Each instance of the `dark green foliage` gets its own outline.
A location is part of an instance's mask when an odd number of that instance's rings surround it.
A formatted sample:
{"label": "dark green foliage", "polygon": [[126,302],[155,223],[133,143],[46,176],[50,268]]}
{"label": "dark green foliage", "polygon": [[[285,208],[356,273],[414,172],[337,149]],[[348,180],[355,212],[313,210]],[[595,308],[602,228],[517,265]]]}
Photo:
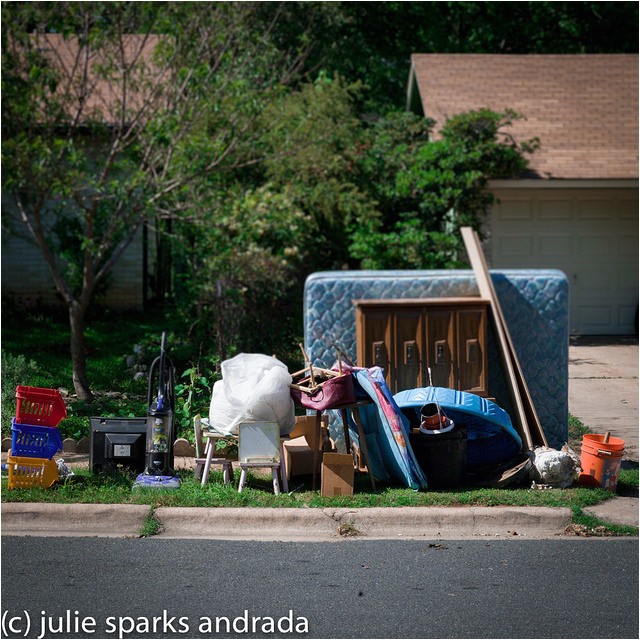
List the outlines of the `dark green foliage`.
{"label": "dark green foliage", "polygon": [[[67,405],[67,417],[59,425],[62,436],[78,438],[89,435],[89,417],[97,415],[127,417],[146,415],[147,380],[135,381],[127,363],[127,357],[135,353],[136,346],[147,341],[152,344],[142,357],[142,363],[149,366],[159,352],[161,331],[166,327],[164,318],[158,314],[139,315],[131,314],[121,315],[106,311],[90,316],[87,326],[88,368],[96,389],[96,397],[93,403],[82,402],[73,395],[72,372],[68,354],[69,329],[66,319],[45,311],[41,314],[35,315],[19,309],[13,316],[7,312],[3,313],[2,339],[2,433],[7,436],[15,410],[15,386],[21,385],[68,389],[70,393]],[[179,366],[185,368],[184,348],[170,353]],[[172,344],[175,348],[177,341],[174,337]]]}
{"label": "dark green foliage", "polygon": [[274,353],[281,357],[301,321],[299,316],[300,262],[297,243],[304,230],[304,222],[301,215],[291,204],[287,197],[267,188],[248,192],[236,199],[222,200],[215,205],[215,221],[212,225],[207,210],[195,213],[201,218],[193,230],[187,231],[190,242],[181,246],[184,257],[176,314],[184,319],[186,335],[203,354],[215,355],[218,362],[240,351]]}
{"label": "dark green foliage", "polygon": [[485,188],[489,179],[519,176],[528,165],[524,154],[533,152],[538,144],[536,140],[517,142],[510,137],[508,127],[518,115],[508,110],[501,114],[483,110],[451,117],[442,129],[440,139],[431,142],[427,140],[429,123],[418,124],[417,117],[390,115],[372,127],[368,133],[370,141],[362,155],[363,176],[366,184],[373,184],[381,206],[381,215],[367,220],[366,225],[356,230],[353,236],[352,252],[367,268],[453,268],[461,266],[458,256],[463,246],[458,231],[463,226],[478,227],[493,201],[492,196]]}
{"label": "dark green foliage", "polygon": [[376,213],[376,204],[370,193],[359,185],[358,153],[362,143],[363,126],[356,113],[354,104],[363,87],[321,73],[314,82],[305,84],[276,103],[265,114],[265,122],[277,122],[278,126],[266,126],[263,141],[268,151],[264,176],[271,188],[282,191],[303,217],[301,233],[295,240],[301,268],[307,273],[320,269],[334,269],[353,264],[349,251],[349,235],[352,230]]}
{"label": "dark green foliage", "polygon": [[[207,406],[210,401],[213,382],[196,367],[192,366],[185,370],[181,374],[175,373],[178,377],[175,386],[175,414],[174,418],[176,431],[191,436],[193,432],[193,420],[195,415]],[[193,433],[193,438],[189,437],[190,441],[196,437]],[[209,417],[207,412],[204,417]]]}
{"label": "dark green foliage", "polygon": [[[148,222],[157,232],[157,260],[151,271],[152,301],[182,320],[179,330],[196,355],[181,370],[206,362],[212,366],[240,350],[274,353],[286,361],[299,360],[294,347],[301,337],[302,289],[305,277],[314,270],[346,268],[450,268],[460,266],[460,225],[478,226],[493,201],[485,189],[488,179],[518,175],[526,168],[525,154],[535,151],[535,140],[514,142],[509,136],[509,122],[519,116],[508,110],[457,115],[445,124],[438,141],[431,140],[433,123],[398,110],[403,107],[411,53],[441,52],[510,53],[638,52],[637,3],[566,2],[474,3],[463,2],[111,3],[5,3],[2,8],[3,192],[16,201],[14,225],[37,243],[70,314],[73,384],[88,403],[92,400],[86,374],[85,317],[109,283],[110,270],[139,227]],[[49,32],[78,38],[99,55],[88,75],[111,84],[116,98],[108,113],[86,110],[94,85],[65,86],[65,73],[48,60],[42,38]],[[165,36],[152,59],[124,60],[123,35]],[[149,98],[142,108],[126,99],[132,87]],[[158,83],[153,74],[160,68],[167,82]]]}
{"label": "dark green foliage", "polygon": [[634,2],[347,2],[342,4],[342,18],[322,42],[323,64],[350,79],[362,81],[370,90],[363,101],[368,110],[379,112],[403,106],[411,54],[417,53],[485,53],[489,54],[576,53],[638,53],[638,4]]}

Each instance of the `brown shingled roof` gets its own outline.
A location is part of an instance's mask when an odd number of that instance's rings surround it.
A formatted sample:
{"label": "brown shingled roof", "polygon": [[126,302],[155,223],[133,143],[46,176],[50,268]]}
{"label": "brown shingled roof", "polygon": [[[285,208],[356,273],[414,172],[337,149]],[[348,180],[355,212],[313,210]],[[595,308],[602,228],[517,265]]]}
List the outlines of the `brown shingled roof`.
{"label": "brown shingled roof", "polygon": [[527,119],[513,124],[512,132],[520,141],[538,136],[542,146],[531,158],[530,167],[539,177],[569,179],[638,179],[638,55],[495,55],[451,54],[414,54],[412,58],[412,79],[417,86],[424,115],[437,120],[436,131],[443,125],[446,118],[462,112],[483,108],[499,111],[510,108],[524,115]]}
{"label": "brown shingled roof", "polygon": [[[148,108],[159,85],[167,80],[167,70],[154,63],[153,54],[162,37],[153,34],[143,35],[137,34],[125,35],[98,49],[87,48],[75,37],[66,38],[60,34],[36,33],[31,36],[31,45],[38,49],[51,66],[59,73],[59,81],[55,93],[66,98],[65,110],[69,118],[81,124],[96,120],[111,124],[122,124],[139,111]],[[12,43],[19,48],[20,43]]]}

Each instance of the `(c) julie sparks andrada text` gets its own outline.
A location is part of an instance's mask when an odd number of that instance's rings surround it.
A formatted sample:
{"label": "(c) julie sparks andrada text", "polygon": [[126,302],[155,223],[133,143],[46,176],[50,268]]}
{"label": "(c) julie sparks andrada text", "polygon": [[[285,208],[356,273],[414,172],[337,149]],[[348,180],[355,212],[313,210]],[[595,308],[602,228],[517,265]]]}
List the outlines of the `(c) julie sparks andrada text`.
{"label": "(c) julie sparks andrada text", "polygon": [[104,629],[98,629],[98,620],[91,616],[80,616],[79,611],[67,611],[64,616],[50,615],[41,611],[39,640],[46,638],[82,632],[89,635],[104,632],[121,640],[133,633],[139,634],[143,633],[186,634],[193,630],[204,635],[227,634],[231,633],[242,634],[262,633],[267,634],[304,634],[309,632],[309,622],[306,617],[297,615],[291,608],[284,616],[262,616],[251,614],[247,608],[238,616],[199,616],[195,625],[187,616],[173,616],[165,609],[160,616],[108,616],[104,621]]}

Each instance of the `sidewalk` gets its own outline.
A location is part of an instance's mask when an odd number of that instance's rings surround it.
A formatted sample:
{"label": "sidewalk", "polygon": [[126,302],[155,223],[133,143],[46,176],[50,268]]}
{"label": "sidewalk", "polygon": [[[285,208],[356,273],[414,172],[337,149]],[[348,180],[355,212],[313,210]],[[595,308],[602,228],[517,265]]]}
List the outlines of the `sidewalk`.
{"label": "sidewalk", "polygon": [[569,349],[569,411],[594,433],[609,433],[625,441],[625,454],[624,459],[638,463],[639,426],[638,345],[638,338],[610,336],[612,337],[585,337],[572,339]]}
{"label": "sidewalk", "polygon": [[[638,375],[639,362],[638,339],[633,337],[597,336],[572,339],[569,349],[569,411],[594,433],[607,433],[626,441],[623,464],[638,464],[639,442],[639,398]],[[637,497],[617,497],[605,503],[584,509],[586,513],[615,524],[638,526],[639,501]]]}

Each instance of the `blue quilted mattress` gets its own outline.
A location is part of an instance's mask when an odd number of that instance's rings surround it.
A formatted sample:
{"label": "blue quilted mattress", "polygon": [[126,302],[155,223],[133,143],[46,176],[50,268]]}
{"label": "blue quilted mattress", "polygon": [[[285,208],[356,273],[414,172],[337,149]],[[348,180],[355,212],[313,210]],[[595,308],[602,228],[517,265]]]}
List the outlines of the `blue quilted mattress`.
{"label": "blue quilted mattress", "polygon": [[[492,270],[491,276],[533,401],[550,446],[560,448],[568,439],[568,349],[569,341],[568,280],[562,272],[555,270]],[[336,361],[336,346],[356,363],[356,336],[354,299],[380,299],[457,297],[480,295],[472,270],[451,270],[447,271],[342,271],[313,273],[306,280],[304,298],[304,319],[305,347],[312,361],[328,368]],[[489,322],[488,348],[489,368],[489,389],[497,404],[511,415],[512,407],[493,332]],[[341,442],[340,425],[332,425],[332,436]]]}

